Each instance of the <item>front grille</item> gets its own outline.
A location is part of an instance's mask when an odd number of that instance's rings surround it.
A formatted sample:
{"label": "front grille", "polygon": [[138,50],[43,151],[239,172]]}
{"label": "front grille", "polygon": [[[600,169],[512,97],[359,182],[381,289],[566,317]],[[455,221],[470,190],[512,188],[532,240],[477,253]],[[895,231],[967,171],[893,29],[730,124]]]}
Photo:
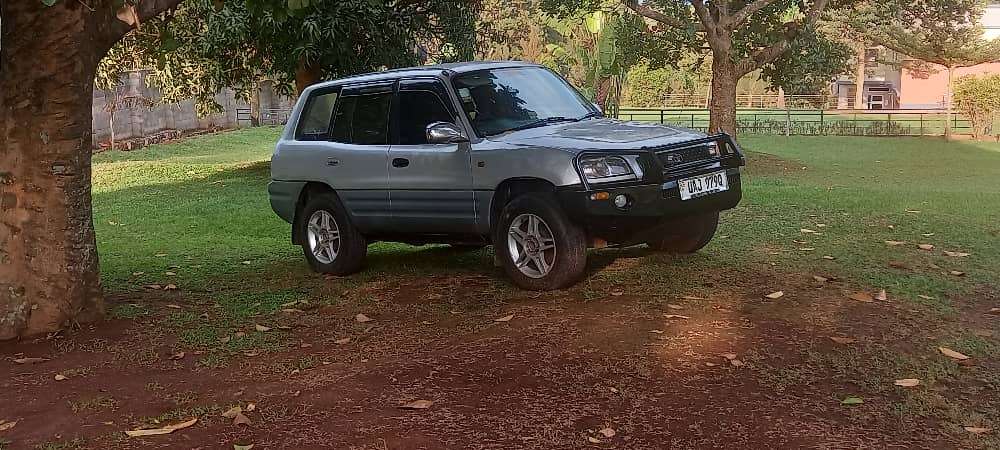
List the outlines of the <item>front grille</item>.
{"label": "front grille", "polygon": [[660,160],[664,168],[668,169],[715,158],[715,156],[711,154],[710,147],[706,145],[699,146],[665,150],[656,152],[657,156]]}

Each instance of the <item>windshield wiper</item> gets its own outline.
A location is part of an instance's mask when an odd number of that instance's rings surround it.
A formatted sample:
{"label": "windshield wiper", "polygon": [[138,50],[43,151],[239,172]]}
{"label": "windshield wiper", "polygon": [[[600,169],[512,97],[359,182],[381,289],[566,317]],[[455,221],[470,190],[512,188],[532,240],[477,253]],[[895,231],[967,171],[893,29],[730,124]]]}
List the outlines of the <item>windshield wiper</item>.
{"label": "windshield wiper", "polygon": [[595,118],[600,117],[604,114],[602,113],[597,111],[593,111],[586,114],[574,120],[577,121],[581,121],[590,118]]}
{"label": "windshield wiper", "polygon": [[554,116],[530,122],[496,133],[497,134],[534,128],[561,122],[571,122],[579,120],[579,119],[570,118],[562,116]]}

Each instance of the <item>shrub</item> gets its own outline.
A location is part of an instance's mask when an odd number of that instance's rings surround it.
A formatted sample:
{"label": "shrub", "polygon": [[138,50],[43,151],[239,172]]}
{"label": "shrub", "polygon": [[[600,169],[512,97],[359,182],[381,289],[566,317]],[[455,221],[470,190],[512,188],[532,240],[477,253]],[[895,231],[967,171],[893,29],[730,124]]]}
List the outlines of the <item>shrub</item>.
{"label": "shrub", "polygon": [[1000,119],[1000,74],[993,74],[980,77],[974,76],[963,76],[956,82],[953,97],[953,103],[956,109],[968,117],[972,130],[973,136],[978,139],[994,133],[993,127],[995,122]]}

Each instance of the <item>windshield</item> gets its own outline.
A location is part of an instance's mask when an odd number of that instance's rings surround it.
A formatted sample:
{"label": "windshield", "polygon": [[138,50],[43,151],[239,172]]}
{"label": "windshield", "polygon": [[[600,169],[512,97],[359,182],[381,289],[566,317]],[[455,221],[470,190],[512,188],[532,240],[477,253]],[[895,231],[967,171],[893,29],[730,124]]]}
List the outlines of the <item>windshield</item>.
{"label": "windshield", "polygon": [[517,67],[477,71],[455,77],[453,83],[464,110],[479,136],[490,136],[514,130],[530,128],[565,121],[575,121],[599,115],[598,111],[590,105],[566,82],[548,70],[540,67]]}

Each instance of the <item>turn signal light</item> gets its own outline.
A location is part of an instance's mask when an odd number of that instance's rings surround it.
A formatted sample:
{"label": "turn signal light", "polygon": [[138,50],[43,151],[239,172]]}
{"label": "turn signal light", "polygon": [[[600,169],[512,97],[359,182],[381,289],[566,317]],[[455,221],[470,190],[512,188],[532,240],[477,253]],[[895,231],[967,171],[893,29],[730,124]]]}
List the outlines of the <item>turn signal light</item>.
{"label": "turn signal light", "polygon": [[590,194],[590,199],[595,201],[600,200],[607,200],[610,198],[610,194],[607,192],[598,192]]}

